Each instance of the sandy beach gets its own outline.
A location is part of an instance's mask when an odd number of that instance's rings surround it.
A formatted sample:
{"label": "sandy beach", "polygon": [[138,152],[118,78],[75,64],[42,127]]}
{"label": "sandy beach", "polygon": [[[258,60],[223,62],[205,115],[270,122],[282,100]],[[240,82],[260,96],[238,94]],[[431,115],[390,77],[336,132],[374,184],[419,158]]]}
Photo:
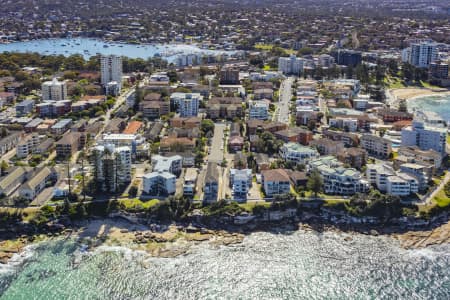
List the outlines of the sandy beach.
{"label": "sandy beach", "polygon": [[409,100],[420,97],[435,96],[450,95],[450,89],[441,88],[437,89],[417,88],[403,88],[399,89],[391,89],[386,91],[386,103],[390,105],[390,107],[397,108],[400,100]]}

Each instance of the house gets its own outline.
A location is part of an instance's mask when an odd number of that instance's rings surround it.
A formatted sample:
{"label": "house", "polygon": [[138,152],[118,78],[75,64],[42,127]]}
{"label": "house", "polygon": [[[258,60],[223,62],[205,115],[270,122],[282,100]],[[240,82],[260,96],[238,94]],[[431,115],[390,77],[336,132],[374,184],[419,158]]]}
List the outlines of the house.
{"label": "house", "polygon": [[244,141],[243,137],[239,136],[231,136],[228,141],[228,145],[230,152],[242,151],[244,145]]}
{"label": "house", "polygon": [[371,155],[384,158],[389,158],[392,152],[392,148],[391,144],[392,144],[390,140],[377,136],[369,134],[364,134],[361,138],[361,148],[362,148],[367,151],[368,154]]}
{"label": "house", "polygon": [[270,168],[270,160],[268,155],[264,153],[256,153],[254,156],[254,158],[258,172],[261,172]]}
{"label": "house", "polygon": [[34,200],[45,188],[47,184],[55,175],[49,167],[45,167],[35,173],[32,177],[21,186],[19,188],[19,195],[29,200]]}
{"label": "house", "polygon": [[141,130],[143,126],[143,122],[137,121],[131,121],[127,126],[122,133],[125,134],[136,134]]}
{"label": "house", "polygon": [[319,154],[317,150],[313,148],[305,146],[295,143],[287,143],[282,146],[280,150],[280,154],[281,158],[287,162],[291,162],[297,164],[305,164],[310,160],[319,157]]}
{"label": "house", "polygon": [[217,201],[218,196],[219,184],[219,173],[217,164],[212,162],[209,162],[207,166],[207,167],[204,184],[204,197],[203,202],[207,204],[213,203]]}
{"label": "house", "polygon": [[108,122],[106,127],[105,128],[105,133],[121,133],[126,127],[127,123],[125,119],[119,118],[113,118]]}

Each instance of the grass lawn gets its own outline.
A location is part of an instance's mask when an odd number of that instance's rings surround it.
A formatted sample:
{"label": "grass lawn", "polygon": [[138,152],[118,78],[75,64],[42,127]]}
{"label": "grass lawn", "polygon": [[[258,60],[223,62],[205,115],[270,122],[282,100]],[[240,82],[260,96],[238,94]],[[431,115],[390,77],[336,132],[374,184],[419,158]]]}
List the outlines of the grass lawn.
{"label": "grass lawn", "polygon": [[148,209],[154,206],[158,203],[159,203],[159,200],[155,199],[150,200],[145,202],[136,198],[134,199],[124,199],[118,200],[119,203],[125,207],[125,209],[130,210],[136,209],[139,208]]}
{"label": "grass lawn", "polygon": [[447,140],[447,144],[450,144],[450,135],[447,135],[446,142]]}
{"label": "grass lawn", "polygon": [[266,71],[270,71],[272,68],[268,65],[264,65],[263,70]]}
{"label": "grass lawn", "polygon": [[406,86],[401,79],[395,77],[391,77],[389,76],[385,78],[385,83],[387,83],[389,89],[394,89],[405,88]]}
{"label": "grass lawn", "polygon": [[0,208],[0,212],[4,213],[5,212],[10,213],[8,214],[13,214],[17,213],[21,214],[23,221],[28,221],[32,220],[40,209],[37,207],[28,207],[26,208]]}
{"label": "grass lawn", "polygon": [[264,50],[269,51],[275,46],[272,44],[255,44],[254,48],[260,50]]}
{"label": "grass lawn", "polygon": [[272,202],[264,202],[260,201],[262,202],[250,202],[239,204],[239,206],[249,212],[252,212],[253,208],[257,206],[263,206],[267,208],[270,207],[271,203]]}
{"label": "grass lawn", "polygon": [[445,193],[444,189],[441,189],[438,194],[437,194],[433,200],[439,207],[445,207],[450,205],[450,199]]}
{"label": "grass lawn", "polygon": [[434,89],[435,88],[441,88],[438,86],[432,85],[429,83],[421,80],[420,83],[424,88]]}

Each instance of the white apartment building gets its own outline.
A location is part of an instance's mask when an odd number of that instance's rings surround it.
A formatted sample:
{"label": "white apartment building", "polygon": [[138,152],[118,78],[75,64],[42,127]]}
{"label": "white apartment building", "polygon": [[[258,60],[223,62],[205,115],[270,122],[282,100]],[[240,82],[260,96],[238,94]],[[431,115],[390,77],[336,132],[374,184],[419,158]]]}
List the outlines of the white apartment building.
{"label": "white apartment building", "polygon": [[122,80],[122,56],[110,55],[107,56],[101,56],[101,84],[106,87],[108,83],[113,82],[117,82],[119,87],[118,88],[120,92]]}
{"label": "white apartment building", "polygon": [[304,61],[305,60],[301,58],[297,58],[294,54],[289,57],[280,57],[278,61],[278,70],[284,74],[300,75],[303,71]]}
{"label": "white apartment building", "polygon": [[356,193],[363,193],[369,191],[369,183],[364,179],[360,172],[352,168],[344,168],[342,163],[332,156],[327,156],[310,161],[308,166],[309,170],[318,170],[323,179],[324,187],[323,185],[324,192],[328,194],[345,195],[352,195]]}
{"label": "white apartment building", "polygon": [[168,157],[166,157],[158,155],[153,155],[152,158],[153,171],[156,172],[169,172],[176,175],[180,174],[180,173],[182,169],[182,163],[183,159],[180,155],[176,155]]}
{"label": "white apartment building", "polygon": [[249,114],[249,119],[267,120],[269,117],[269,104],[265,101],[254,101],[250,103]]}
{"label": "white apartment building", "polygon": [[417,121],[413,121],[412,126],[407,127],[402,129],[401,136],[402,146],[418,146],[422,150],[435,150],[443,156],[447,155],[446,154],[446,147],[447,129],[445,128],[426,126],[423,122]]}
{"label": "white apartment building", "polygon": [[275,195],[282,195],[290,193],[291,186],[291,182],[289,177],[286,171],[282,169],[273,169],[271,170],[266,170],[261,173],[262,185],[264,189],[266,196],[271,197]]}
{"label": "white apartment building", "polygon": [[165,196],[174,194],[176,190],[176,176],[171,173],[167,172],[151,172],[143,176],[143,192],[147,194],[156,196],[163,195]]}
{"label": "white apartment building", "polygon": [[28,156],[39,144],[40,143],[40,139],[38,135],[37,134],[33,134],[27,136],[21,141],[17,144],[16,149],[16,156],[19,158],[24,158]]}
{"label": "white apartment building", "polygon": [[361,146],[361,147],[367,151],[369,155],[371,155],[384,158],[388,158],[392,152],[392,142],[387,139],[377,136],[369,134],[363,134],[360,140]]}
{"label": "white apartment building", "polygon": [[139,134],[119,134],[113,133],[109,134],[107,133],[102,135],[101,139],[98,143],[101,145],[105,145],[112,144],[116,146],[128,146],[131,150],[133,155],[136,155],[138,146],[144,151],[148,150],[149,146],[145,141],[145,138]]}
{"label": "white apartment building", "polygon": [[331,118],[329,121],[329,126],[332,127],[342,129],[349,132],[354,132],[358,131],[358,120],[353,118]]}
{"label": "white apartment building", "polygon": [[396,172],[391,166],[384,164],[368,164],[366,171],[366,176],[369,182],[377,187],[381,192],[385,192],[391,195],[398,196],[406,196],[419,191],[419,183],[418,179],[410,174],[403,172]]}
{"label": "white apartment building", "polygon": [[430,64],[438,59],[437,44],[433,42],[428,41],[419,42],[413,43],[407,48],[402,51],[402,61],[410,63],[416,67],[423,68],[428,68]]}
{"label": "white apartment building", "polygon": [[101,186],[101,190],[109,192],[116,192],[119,187],[123,186],[131,181],[131,151],[130,147],[124,146],[116,146],[112,144],[108,144],[106,145],[99,145],[94,148],[94,162],[95,166],[94,175],[98,184]]}
{"label": "white apartment building", "polygon": [[48,100],[59,101],[67,99],[67,85],[65,81],[58,81],[56,77],[51,81],[47,81],[42,84],[42,99],[44,100]]}
{"label": "white apartment building", "polygon": [[171,95],[170,99],[171,103],[177,107],[177,111],[179,112],[181,117],[192,117],[197,116],[200,102],[203,98],[200,93],[180,93],[176,92]]}
{"label": "white apartment building", "polygon": [[288,162],[293,162],[297,164],[306,164],[310,160],[319,157],[319,153],[315,148],[304,146],[300,144],[296,143],[286,143],[281,147],[280,151],[280,155],[282,159]]}
{"label": "white apartment building", "polygon": [[243,199],[245,199],[252,185],[252,170],[250,169],[230,169],[230,184],[232,188],[234,198]]}

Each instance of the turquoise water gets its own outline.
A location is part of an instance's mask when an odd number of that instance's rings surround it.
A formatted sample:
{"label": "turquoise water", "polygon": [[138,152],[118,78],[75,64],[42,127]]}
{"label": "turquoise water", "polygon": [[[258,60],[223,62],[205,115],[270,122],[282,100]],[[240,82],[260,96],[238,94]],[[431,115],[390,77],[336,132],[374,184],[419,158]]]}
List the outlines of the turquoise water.
{"label": "turquoise water", "polygon": [[133,58],[141,58],[146,59],[155,55],[159,54],[169,61],[174,60],[178,54],[189,54],[193,53],[200,54],[213,54],[228,53],[224,51],[202,49],[194,45],[181,44],[177,44],[161,45],[163,44],[147,45],[121,44],[117,43],[105,43],[99,39],[79,38],[74,38],[70,39],[49,39],[35,40],[23,42],[17,42],[6,44],[0,44],[0,52],[37,52],[41,54],[55,54],[68,56],[74,54],[82,54],[86,59],[98,53],[107,55],[112,54],[125,56]]}
{"label": "turquoise water", "polygon": [[22,267],[5,268],[0,274],[0,299],[450,299],[450,246],[435,247],[422,250],[405,250],[398,247],[397,243],[389,238],[360,235],[349,235],[330,232],[321,234],[299,231],[287,234],[256,233],[247,237],[241,245],[214,247],[206,243],[195,246],[185,255],[174,258],[150,258],[145,253],[119,248],[102,247],[83,257],[77,266],[73,266],[72,262],[76,244],[72,241],[53,241],[40,244]]}
{"label": "turquoise water", "polygon": [[444,95],[442,96],[433,96],[423,97],[412,99],[408,101],[408,107],[409,111],[419,110],[420,111],[430,111],[435,112],[441,116],[445,121],[450,121],[450,95]]}

